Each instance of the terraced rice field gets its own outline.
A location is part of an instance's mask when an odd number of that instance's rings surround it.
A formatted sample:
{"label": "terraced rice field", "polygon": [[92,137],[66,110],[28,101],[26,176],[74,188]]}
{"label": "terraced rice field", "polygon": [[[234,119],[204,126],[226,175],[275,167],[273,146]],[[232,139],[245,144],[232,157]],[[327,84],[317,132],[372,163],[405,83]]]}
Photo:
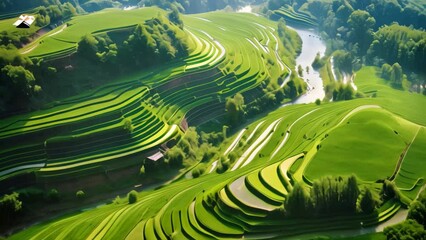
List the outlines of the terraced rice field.
{"label": "terraced rice field", "polygon": [[315,27],[318,25],[315,19],[311,16],[305,13],[295,11],[292,7],[286,6],[287,7],[284,6],[273,12],[278,18],[284,18],[286,22],[291,23],[289,24],[303,25],[309,27]]}
{"label": "terraced rice field", "polygon": [[[55,102],[43,110],[2,120],[0,124],[0,143],[4,146],[0,152],[0,180],[23,172],[37,171],[40,178],[52,178],[56,179],[70,175],[89,174],[102,171],[104,165],[135,154],[154,149],[171,139],[178,138],[181,132],[179,126],[184,117],[189,120],[212,116],[223,111],[225,99],[239,92],[243,93],[256,88],[268,78],[275,79],[289,73],[275,62],[282,61],[277,53],[277,48],[283,48],[275,35],[276,23],[248,14],[207,13],[199,16],[193,15],[184,18],[192,51],[187,58],[174,61],[158,68],[158,71],[141,73],[124,78],[74,97]],[[121,18],[122,10],[106,10],[93,14],[77,17],[69,22],[67,27],[57,34],[47,34],[43,40],[58,43],[49,45],[50,50],[41,44],[28,54],[32,57],[42,53],[44,57],[56,56],[67,50],[60,42],[73,45],[87,32],[93,33],[109,31],[113,29],[132,26],[156,15],[161,10],[156,8],[145,8],[126,12],[126,18]],[[110,18],[121,19],[106,25],[97,23]],[[125,125],[131,123],[132,132],[125,129]],[[265,64],[271,58],[274,65]]]}
{"label": "terraced rice field", "polygon": [[[141,193],[141,200],[134,205],[106,206],[90,211],[91,216],[98,220],[89,228],[84,219],[90,213],[84,212],[70,218],[65,216],[63,225],[46,224],[43,228],[36,226],[11,238],[18,239],[41,231],[47,233],[54,229],[72,231],[66,221],[72,222],[73,229],[80,229],[79,236],[96,236],[100,234],[106,238],[125,236],[129,239],[136,238],[152,239],[183,238],[266,238],[291,236],[303,233],[318,233],[334,230],[357,229],[362,221],[365,226],[374,225],[390,218],[401,208],[400,202],[389,201],[379,209],[380,215],[337,216],[325,219],[297,219],[275,218],[273,212],[281,206],[295,182],[305,182],[309,187],[310,179],[320,176],[316,168],[321,167],[321,175],[336,174],[335,169],[339,170],[338,174],[343,174],[349,169],[355,172],[363,183],[371,183],[378,179],[388,177],[395,169],[399,159],[388,159],[404,149],[405,143],[414,139],[395,181],[402,190],[420,178],[425,178],[425,173],[413,170],[422,163],[415,157],[424,156],[423,149],[419,147],[424,139],[424,128],[400,117],[372,99],[359,99],[347,102],[342,102],[320,105],[295,105],[282,108],[255,122],[235,134],[232,139],[222,146],[223,152],[227,154],[233,151],[252,152],[256,149],[256,153],[247,165],[236,161],[230,170],[223,174],[210,173],[196,179],[183,180],[154,191]],[[371,124],[376,126],[375,119],[383,124],[377,130],[383,138],[375,147],[377,151],[385,151],[379,148],[390,149],[397,145],[396,153],[392,152],[374,155],[372,163],[358,164],[353,160],[351,164],[339,165],[336,161],[353,157],[364,157],[358,148],[345,148],[345,142],[340,140],[344,134],[353,136],[346,141],[368,138],[371,131],[370,124],[366,124],[364,130],[357,122],[371,119]],[[327,159],[321,156],[321,151],[327,151],[328,145],[339,143],[343,145],[330,155],[337,155]],[[293,173],[289,170],[296,161],[301,162]],[[419,189],[402,191],[410,197]],[[130,224],[123,224],[119,218],[128,220]],[[414,175],[402,174],[414,171]],[[243,139],[245,144],[236,144]],[[323,146],[317,150],[318,143]],[[97,218],[93,217],[98,215],[105,216]],[[264,141],[271,135],[270,140]],[[382,172],[382,168],[389,169]],[[86,226],[81,230],[79,226]]]}
{"label": "terraced rice field", "polygon": [[[290,219],[276,215],[296,181],[310,187],[312,180],[323,175],[342,175],[356,173],[364,185],[395,175],[394,180],[406,198],[414,198],[426,175],[421,169],[425,153],[423,148],[426,137],[425,111],[419,111],[426,103],[426,98],[390,88],[377,75],[377,68],[365,67],[356,73],[355,81],[359,90],[365,93],[377,92],[377,98],[369,97],[349,101],[323,104],[291,105],[272,112],[235,133],[230,139],[219,147],[224,157],[233,152],[241,153],[227,172],[220,174],[212,171],[198,178],[181,180],[155,190],[139,192],[139,201],[128,205],[125,200],[117,204],[111,204],[63,217],[56,221],[40,223],[14,235],[10,239],[54,239],[64,237],[73,237],[95,239],[140,239],[281,238],[302,234],[319,233],[334,230],[360,229],[361,225],[371,226],[389,219],[401,208],[401,203],[393,200],[384,203],[377,215],[356,214],[314,219]],[[255,88],[269,76],[275,77],[288,73],[288,69],[282,67],[276,48],[277,43],[274,23],[250,14],[228,14],[215,12],[184,17],[187,31],[192,40],[194,48],[189,58],[166,65],[169,71],[150,73],[111,84],[81,96],[65,100],[46,110],[9,119],[0,125],[0,142],[9,146],[2,156],[17,156],[9,161],[16,161],[15,169],[44,163],[39,172],[48,176],[66,174],[68,168],[76,171],[117,158],[126,153],[151,148],[179,134],[178,125],[188,112],[195,116],[206,115],[218,101],[222,104],[226,97]],[[125,118],[130,120],[135,129],[130,133],[123,130]],[[39,142],[14,143],[37,135]],[[12,173],[5,165],[1,165],[5,178]],[[267,69],[266,59],[271,57],[275,64]],[[28,155],[40,156],[37,161],[29,161]],[[210,163],[213,168],[218,159],[213,159]],[[98,136],[108,140],[98,142]],[[103,124],[92,125],[92,120]],[[191,112],[196,107],[197,113]]]}

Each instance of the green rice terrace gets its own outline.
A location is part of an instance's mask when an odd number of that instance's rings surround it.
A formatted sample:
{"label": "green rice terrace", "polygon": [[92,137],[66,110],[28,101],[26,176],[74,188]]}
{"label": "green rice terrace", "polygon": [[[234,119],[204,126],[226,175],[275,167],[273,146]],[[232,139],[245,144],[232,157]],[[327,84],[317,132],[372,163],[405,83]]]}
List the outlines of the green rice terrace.
{"label": "green rice terrace", "polygon": [[[16,47],[1,45],[0,54],[16,54],[1,61],[0,78],[16,81],[22,76],[32,80],[25,107],[15,111],[5,110],[0,119],[0,178],[2,215],[0,233],[11,239],[347,239],[399,239],[390,225],[415,223],[414,239],[426,239],[426,233],[416,213],[426,202],[425,188],[426,184],[426,98],[424,69],[408,66],[409,60],[396,63],[388,59],[405,57],[400,48],[399,54],[378,53],[378,49],[393,39],[384,27],[363,32],[350,21],[357,5],[354,1],[343,1],[353,12],[344,23],[348,30],[335,38],[322,27],[325,17],[312,10],[311,1],[289,1],[272,9],[276,1],[266,1],[259,13],[217,11],[182,15],[173,4],[166,10],[150,5],[130,10],[109,8],[91,13],[77,11],[71,17],[61,19],[49,30],[39,25],[29,33],[29,41]],[[409,46],[417,46],[409,57],[424,62],[424,31],[401,26],[397,31],[411,31]],[[335,49],[349,41],[340,36],[355,36],[378,30],[369,43],[349,43],[357,50]],[[15,21],[13,13],[0,14],[0,29],[9,35],[25,34],[9,26]],[[0,92],[21,108],[20,102],[1,85]],[[411,3],[411,8],[423,11],[425,4]],[[8,109],[6,100],[1,100],[0,110]],[[15,215],[24,219],[13,224]],[[14,209],[5,211],[13,200]],[[66,92],[71,84],[78,87]],[[39,18],[43,11],[34,11]]]}

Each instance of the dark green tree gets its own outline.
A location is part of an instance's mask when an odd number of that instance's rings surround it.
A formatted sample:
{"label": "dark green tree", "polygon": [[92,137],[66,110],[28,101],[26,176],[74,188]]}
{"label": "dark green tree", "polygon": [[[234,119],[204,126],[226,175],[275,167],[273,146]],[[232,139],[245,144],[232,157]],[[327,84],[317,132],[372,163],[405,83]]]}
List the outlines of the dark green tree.
{"label": "dark green tree", "polygon": [[425,240],[426,238],[426,232],[423,226],[413,220],[407,220],[403,222],[392,226],[386,227],[383,232],[384,234],[388,240],[398,240],[402,239],[407,240]]}
{"label": "dark green tree", "polygon": [[133,190],[129,192],[127,196],[128,200],[128,203],[131,204],[136,203],[138,199],[138,193],[134,190]]}
{"label": "dark green tree", "polygon": [[182,150],[182,149],[177,147],[173,147],[166,152],[165,157],[166,161],[168,162],[170,166],[175,167],[177,168],[182,166],[184,158],[185,158],[185,154]]}
{"label": "dark green tree", "polygon": [[312,203],[311,198],[308,192],[298,183],[296,183],[293,187],[293,188],[287,196],[284,206],[285,206],[286,213],[288,216],[295,217],[305,217],[312,214],[311,213],[312,207]]}
{"label": "dark green tree", "polygon": [[81,200],[85,199],[86,195],[84,191],[82,190],[80,190],[76,192],[76,198],[81,201]]}
{"label": "dark green tree", "polygon": [[22,209],[22,203],[19,199],[19,194],[15,192],[13,193],[8,195],[8,194],[4,195],[0,200],[0,213],[1,211],[0,218],[0,223],[3,225],[8,225],[16,221],[19,213]]}
{"label": "dark green tree", "polygon": [[171,22],[178,26],[181,29],[183,29],[184,25],[183,21],[180,16],[178,9],[175,5],[172,5],[171,8],[171,12],[168,13],[168,18],[170,21]]}
{"label": "dark green tree", "polygon": [[98,45],[97,47],[98,42],[94,36],[90,34],[87,34],[82,37],[82,38],[78,43],[77,52],[79,55],[85,58],[95,61],[97,60],[97,56],[96,54],[98,51]]}
{"label": "dark green tree", "polygon": [[238,93],[232,98],[228,98],[226,102],[225,107],[227,113],[228,119],[230,126],[235,127],[242,123],[244,120],[245,111],[244,110],[245,106],[244,105],[244,97],[239,93]]}
{"label": "dark green tree", "polygon": [[426,206],[420,201],[416,200],[411,203],[408,214],[407,219],[411,219],[414,220],[425,227],[426,225]]}
{"label": "dark green tree", "polygon": [[348,22],[347,22],[350,28],[349,37],[348,39],[350,42],[357,43],[360,49],[360,53],[363,55],[365,54],[373,39],[373,29],[375,25],[376,21],[368,12],[361,10],[355,10],[349,17]]}
{"label": "dark green tree", "polygon": [[364,213],[369,214],[374,212],[378,204],[378,200],[373,196],[372,190],[369,190],[371,189],[366,187],[365,186],[364,191],[360,196],[361,196],[360,201],[360,210]]}

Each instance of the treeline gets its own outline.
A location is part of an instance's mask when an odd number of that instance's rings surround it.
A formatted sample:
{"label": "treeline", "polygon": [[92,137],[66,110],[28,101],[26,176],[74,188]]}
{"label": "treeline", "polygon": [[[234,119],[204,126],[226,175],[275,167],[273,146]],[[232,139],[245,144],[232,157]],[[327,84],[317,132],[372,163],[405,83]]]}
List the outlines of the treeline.
{"label": "treeline", "polygon": [[301,184],[296,183],[293,188],[289,193],[284,204],[284,214],[289,217],[297,218],[306,217],[317,217],[361,213],[370,214],[375,212],[382,202],[392,199],[399,199],[399,192],[394,183],[387,180],[384,180],[382,190],[379,194],[375,189],[365,187],[361,190],[358,185],[358,180],[354,175],[347,177],[324,177],[313,182],[312,188],[308,192]]}
{"label": "treeline", "polygon": [[36,26],[42,27],[46,26],[50,24],[69,19],[70,18],[77,15],[77,10],[71,3],[67,2],[66,3],[54,5],[50,5],[46,7],[45,6],[41,6],[35,9],[35,15],[36,19],[35,22]]}
{"label": "treeline", "polygon": [[265,1],[263,0],[176,0],[172,1],[166,0],[142,0],[138,5],[154,6],[154,5],[164,9],[169,9],[174,4],[181,12],[190,13],[198,13],[219,10],[223,9],[229,6],[230,7],[235,10],[241,7],[251,4],[259,4]]}
{"label": "treeline", "polygon": [[188,55],[187,35],[183,30],[183,26],[179,17],[176,21],[179,26],[172,22],[165,16],[160,14],[155,18],[151,19],[142,24],[137,25],[133,31],[127,36],[123,42],[113,40],[108,34],[96,35],[87,34],[82,38],[78,44],[77,55],[82,61],[87,60],[91,62],[91,67],[109,69],[105,67],[114,66],[117,72],[117,67],[123,71],[140,67],[146,67],[154,65],[180,57]]}
{"label": "treeline", "polygon": [[331,1],[315,0],[269,0],[267,6],[269,10],[275,10],[283,6],[288,5],[301,10],[307,11],[323,24],[319,24],[323,29],[329,33],[335,32],[338,28],[346,23],[351,13],[357,10],[362,10],[367,12],[376,19],[377,27],[395,22],[408,26],[412,25],[416,28],[424,28],[424,22],[426,22],[426,13],[424,8],[421,4],[417,4],[415,0],[396,1],[392,0],[365,0],[361,1],[355,0],[335,0]]}
{"label": "treeline", "polygon": [[9,12],[13,12],[24,11],[35,8],[41,6],[48,6],[52,5],[61,4],[62,3],[58,0],[30,0],[32,1],[24,0],[2,0],[0,3],[0,12],[6,13]]}
{"label": "treeline", "polygon": [[33,9],[41,6],[46,7],[55,6],[59,6],[65,4],[72,4],[74,8],[76,8],[79,13],[99,11],[105,8],[119,7],[128,6],[134,6],[139,4],[142,0],[30,0],[2,0],[0,3],[0,12],[8,13],[26,11],[30,11]]}
{"label": "treeline", "polygon": [[405,69],[426,73],[426,31],[417,30],[409,27],[401,26],[396,23],[389,26],[381,27],[374,35],[374,39],[369,48],[367,58],[369,59],[380,58],[389,63],[395,63],[397,62]]}

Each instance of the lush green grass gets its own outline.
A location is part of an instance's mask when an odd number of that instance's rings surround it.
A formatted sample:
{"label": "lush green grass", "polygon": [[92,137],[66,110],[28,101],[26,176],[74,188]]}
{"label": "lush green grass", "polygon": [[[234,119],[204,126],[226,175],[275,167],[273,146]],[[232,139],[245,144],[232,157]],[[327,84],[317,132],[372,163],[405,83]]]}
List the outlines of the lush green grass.
{"label": "lush green grass", "polygon": [[410,146],[402,163],[401,168],[396,177],[395,181],[397,185],[403,192],[406,195],[413,199],[417,196],[417,193],[423,184],[426,176],[426,171],[423,166],[426,153],[426,129],[423,127],[418,129],[417,135],[414,137],[412,142],[410,141],[411,146]]}
{"label": "lush green grass", "polygon": [[342,240],[386,240],[386,236],[382,233],[373,233],[369,234],[366,234],[354,237],[342,238],[331,238],[329,239]]}
{"label": "lush green grass", "polygon": [[328,138],[321,142],[321,147],[311,162],[305,173],[306,177],[311,179],[315,179],[325,175],[349,175],[353,173],[363,180],[368,181],[374,181],[383,176],[391,176],[395,168],[401,154],[415,133],[415,125],[406,122],[393,116],[389,113],[380,109],[365,109],[346,119],[344,123],[336,129],[328,133]]}
{"label": "lush green grass", "polygon": [[422,110],[426,104],[426,99],[423,95],[406,91],[395,89],[391,87],[389,82],[379,77],[380,73],[380,69],[373,67],[364,67],[356,73],[355,82],[359,91],[366,93],[370,95],[376,92],[377,96],[376,98],[369,99],[369,101],[379,105],[388,110],[412,122],[425,126],[426,124],[426,111],[422,111]]}

